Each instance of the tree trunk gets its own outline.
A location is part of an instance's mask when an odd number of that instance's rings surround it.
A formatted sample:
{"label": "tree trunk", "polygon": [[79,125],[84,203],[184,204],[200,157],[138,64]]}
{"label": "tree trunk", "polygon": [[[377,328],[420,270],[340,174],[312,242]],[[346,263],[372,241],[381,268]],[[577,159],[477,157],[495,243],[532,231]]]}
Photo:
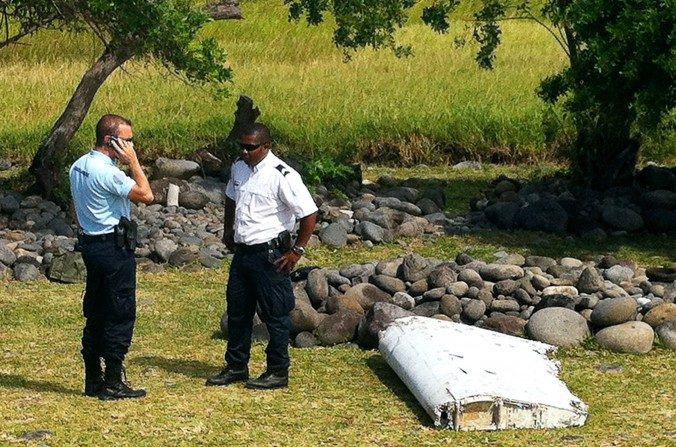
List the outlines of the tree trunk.
{"label": "tree trunk", "polygon": [[240,95],[240,96],[237,102],[237,108],[235,112],[235,120],[232,128],[226,139],[229,142],[237,142],[246,128],[255,123],[260,114],[258,107],[254,105],[253,99],[245,95]]}
{"label": "tree trunk", "polygon": [[58,158],[64,151],[72,138],[81,125],[98,90],[112,72],[129,59],[134,54],[131,48],[122,47],[113,49],[107,48],[98,60],[87,70],[73,94],[68,104],[33,158],[29,171],[35,177],[38,187],[45,197],[52,198],[53,193],[59,182]]}
{"label": "tree trunk", "polygon": [[577,161],[579,169],[584,178],[585,183],[596,189],[602,190],[617,186],[627,186],[633,182],[641,142],[631,136],[631,119],[624,113],[615,114],[609,109],[605,113],[601,113],[595,123],[589,123],[585,126],[578,129],[578,141],[577,146],[579,151]]}

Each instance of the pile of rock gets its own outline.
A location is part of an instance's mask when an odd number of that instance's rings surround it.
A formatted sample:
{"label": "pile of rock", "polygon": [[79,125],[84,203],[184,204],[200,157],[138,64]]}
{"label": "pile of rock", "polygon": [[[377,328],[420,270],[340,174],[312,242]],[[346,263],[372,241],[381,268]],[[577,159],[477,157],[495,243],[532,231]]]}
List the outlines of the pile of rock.
{"label": "pile of rock", "polygon": [[473,210],[483,212],[488,220],[501,229],[518,228],[551,232],[570,232],[586,238],[601,240],[608,236],[645,231],[658,232],[676,232],[676,169],[649,165],[637,174],[637,183],[631,187],[613,188],[603,192],[577,187],[570,180],[559,178],[527,183],[522,181],[501,177],[492,182],[491,189],[482,196],[473,199],[470,204]]}
{"label": "pile of rock", "polygon": [[[211,268],[220,267],[224,258],[230,254],[221,241],[225,183],[219,178],[201,176],[201,165],[188,160],[158,159],[153,169],[152,187],[156,203],[149,206],[141,205],[132,207],[133,218],[139,223],[139,246],[136,253],[141,269],[150,272],[162,271],[166,264],[178,267],[190,265]],[[464,216],[453,216],[441,211],[446,204],[442,182],[427,182],[413,179],[402,182],[383,177],[378,183],[354,184],[348,185],[354,197],[349,199],[343,194],[318,187],[314,197],[321,211],[318,225],[309,246],[327,245],[337,247],[361,241],[368,245],[392,240],[397,237],[466,232],[482,228]],[[42,276],[62,282],[80,282],[85,278],[81,256],[74,252],[76,227],[68,214],[55,203],[36,196],[25,196],[11,191],[0,191],[0,279],[14,278],[21,281],[32,281]]]}
{"label": "pile of rock", "polygon": [[[465,254],[459,254],[454,261],[424,258],[413,253],[397,260],[350,265],[340,269],[313,269],[306,279],[295,283],[296,306],[292,313],[294,341],[297,346],[332,345],[355,342],[365,349],[377,347],[378,333],[396,318],[412,315],[443,319],[478,326],[516,336],[526,336],[539,341],[567,347],[580,345],[593,336],[599,344],[613,351],[643,353],[652,349],[655,331],[666,346],[676,350],[676,269],[640,269],[630,262],[620,262],[609,256],[586,262],[572,258],[553,259],[548,257],[503,254],[493,263],[478,261]],[[258,323],[255,333],[265,338],[264,324]],[[225,314],[221,324],[223,331],[227,333]]]}
{"label": "pile of rock", "polygon": [[[620,233],[648,228],[663,231],[676,228],[676,178],[671,170],[649,166],[638,175],[642,186],[609,191],[604,194],[574,189],[565,179],[529,184],[503,178],[496,181],[485,197],[471,203],[475,210],[463,216],[445,211],[447,182],[439,179],[415,179],[399,180],[385,176],[373,182],[355,180],[342,185],[340,191],[317,187],[313,196],[320,209],[320,218],[309,247],[323,245],[338,247],[360,242],[368,246],[404,237],[466,233],[489,228],[523,228],[548,231],[564,231],[572,229],[585,237],[603,238],[609,233]],[[155,204],[133,206],[133,216],[139,223],[139,247],[136,252],[141,269],[151,272],[162,271],[165,265],[219,267],[229,252],[221,242],[225,178],[204,176],[204,166],[193,161],[159,158],[151,169]],[[35,196],[25,197],[15,192],[0,190],[0,277],[28,281],[44,275],[50,279],[67,282],[83,281],[84,272],[81,257],[73,252],[76,228],[66,212],[54,203]],[[475,169],[474,164],[458,164],[452,169]]]}

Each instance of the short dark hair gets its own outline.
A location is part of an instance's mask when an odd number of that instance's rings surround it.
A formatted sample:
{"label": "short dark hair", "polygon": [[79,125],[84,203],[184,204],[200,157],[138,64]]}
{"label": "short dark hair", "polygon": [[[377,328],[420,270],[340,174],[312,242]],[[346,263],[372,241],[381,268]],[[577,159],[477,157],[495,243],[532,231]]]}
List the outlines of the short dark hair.
{"label": "short dark hair", "polygon": [[101,117],[96,126],[96,146],[103,146],[105,143],[105,136],[108,135],[116,136],[118,130],[120,125],[125,125],[132,126],[131,120],[125,118],[121,116],[113,114],[106,114]]}
{"label": "short dark hair", "polygon": [[242,135],[257,135],[260,139],[259,143],[264,144],[272,141],[271,134],[269,128],[265,125],[261,123],[255,123],[248,126],[243,130]]}

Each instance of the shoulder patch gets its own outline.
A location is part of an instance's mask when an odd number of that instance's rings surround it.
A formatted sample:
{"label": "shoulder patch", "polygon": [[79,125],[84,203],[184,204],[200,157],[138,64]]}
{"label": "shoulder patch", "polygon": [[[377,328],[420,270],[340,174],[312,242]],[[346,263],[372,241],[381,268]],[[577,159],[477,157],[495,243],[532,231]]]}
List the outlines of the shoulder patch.
{"label": "shoulder patch", "polygon": [[121,185],[123,184],[125,176],[123,173],[118,173],[113,176],[113,180],[116,184]]}
{"label": "shoulder patch", "polygon": [[276,166],[276,169],[284,176],[285,176],[291,172],[284,166],[285,165],[280,164]]}

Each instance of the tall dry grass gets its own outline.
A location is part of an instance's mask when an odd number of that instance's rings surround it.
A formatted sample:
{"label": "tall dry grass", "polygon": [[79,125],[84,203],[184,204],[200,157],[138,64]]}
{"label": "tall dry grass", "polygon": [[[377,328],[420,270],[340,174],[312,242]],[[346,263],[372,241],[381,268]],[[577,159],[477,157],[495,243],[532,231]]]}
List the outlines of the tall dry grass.
{"label": "tall dry grass", "polygon": [[[400,41],[413,44],[414,56],[398,60],[391,52],[360,51],[346,64],[342,52],[331,43],[331,22],[317,27],[287,22],[287,12],[281,1],[264,0],[243,3],[245,20],[212,23],[203,32],[218,39],[227,50],[235,75],[228,98],[216,99],[208,91],[186,85],[153,62],[130,62],[102,86],[82,127],[70,147],[74,154],[91,145],[94,125],[101,113],[117,112],[133,119],[140,146],[147,157],[186,154],[227,134],[233,121],[234,104],[240,93],[251,95],[262,111],[261,120],[271,125],[281,149],[302,156],[324,153],[367,159],[387,161],[377,148],[390,148],[392,162],[410,163],[470,157],[514,161],[547,157],[571,130],[557,110],[551,111],[533,93],[541,79],[564,65],[564,55],[544,30],[531,23],[507,23],[495,70],[486,72],[475,67],[473,48],[453,48],[454,37],[466,33],[463,20],[454,21],[451,35],[437,35],[414,19],[399,35]],[[0,51],[0,94],[3,118],[0,122],[0,155],[27,161],[61,112],[84,71],[100,53],[100,46],[94,37],[43,31],[20,45]]]}

